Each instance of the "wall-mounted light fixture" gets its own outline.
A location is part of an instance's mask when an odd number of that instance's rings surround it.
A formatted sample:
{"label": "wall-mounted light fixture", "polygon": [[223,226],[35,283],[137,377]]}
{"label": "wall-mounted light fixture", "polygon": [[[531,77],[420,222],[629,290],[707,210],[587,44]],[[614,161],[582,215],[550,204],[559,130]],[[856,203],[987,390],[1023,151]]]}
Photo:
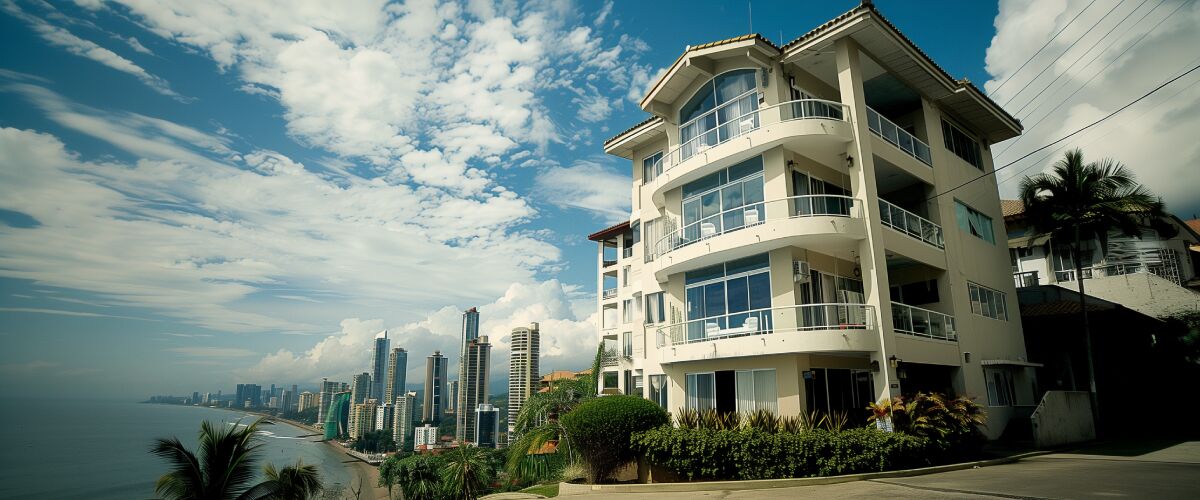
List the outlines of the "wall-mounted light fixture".
{"label": "wall-mounted light fixture", "polygon": [[965,352],[963,353],[964,363],[970,363],[971,357],[971,353],[969,352]]}
{"label": "wall-mounted light fixture", "polygon": [[850,155],[847,155],[846,160],[847,164],[847,168],[850,168],[854,166],[854,157]]}
{"label": "wall-mounted light fixture", "polygon": [[902,359],[897,358],[895,355],[891,355],[888,359],[889,360],[889,364],[891,368],[896,368],[902,363]]}

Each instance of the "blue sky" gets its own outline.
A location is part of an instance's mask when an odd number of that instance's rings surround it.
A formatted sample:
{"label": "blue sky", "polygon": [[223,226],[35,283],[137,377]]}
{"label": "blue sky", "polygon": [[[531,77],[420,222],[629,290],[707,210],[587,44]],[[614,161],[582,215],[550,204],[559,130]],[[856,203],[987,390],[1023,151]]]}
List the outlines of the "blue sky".
{"label": "blue sky", "polygon": [[[231,389],[235,382],[304,384],[367,369],[369,338],[384,328],[410,352],[410,380],[420,380],[423,358],[435,349],[452,350],[462,308],[481,305],[484,332],[492,336],[503,360],[507,330],[530,321],[543,322],[545,369],[582,367],[593,338],[595,248],[585,235],[627,214],[629,164],[602,154],[601,141],[645,117],[636,104],[647,84],[689,45],[748,33],[751,22],[745,2],[434,3],[272,6],[265,2],[214,4],[194,2],[8,2],[0,2],[0,330],[4,393],[63,393],[107,397]],[[1007,2],[878,2],[883,13],[949,72],[980,84],[1005,76],[1084,4]],[[856,2],[757,2],[753,3],[753,30],[783,43],[852,7]],[[1094,81],[1066,111],[1009,152],[1011,157],[1096,111],[1108,109],[1161,75],[1147,70],[1149,80]],[[1195,35],[1195,7],[1185,8],[1173,38],[1144,40],[1148,51]],[[1114,53],[1172,7],[1169,2],[1115,44]],[[1194,195],[1166,194],[1173,205],[1200,212]],[[1005,92],[1026,86],[1027,70]]]}

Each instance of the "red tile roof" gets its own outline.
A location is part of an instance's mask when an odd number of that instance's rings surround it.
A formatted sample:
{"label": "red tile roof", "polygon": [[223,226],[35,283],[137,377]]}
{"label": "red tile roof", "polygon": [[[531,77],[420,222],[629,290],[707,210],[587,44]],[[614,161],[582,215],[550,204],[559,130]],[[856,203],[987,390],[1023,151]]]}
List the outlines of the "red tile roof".
{"label": "red tile roof", "polygon": [[630,226],[629,222],[625,221],[593,233],[588,236],[588,239],[594,241],[600,241],[620,234],[628,230]]}
{"label": "red tile roof", "polygon": [[1001,199],[1001,206],[1003,217],[1008,217],[1023,214],[1024,212],[1024,206],[1022,201],[1018,200],[1007,200]]}

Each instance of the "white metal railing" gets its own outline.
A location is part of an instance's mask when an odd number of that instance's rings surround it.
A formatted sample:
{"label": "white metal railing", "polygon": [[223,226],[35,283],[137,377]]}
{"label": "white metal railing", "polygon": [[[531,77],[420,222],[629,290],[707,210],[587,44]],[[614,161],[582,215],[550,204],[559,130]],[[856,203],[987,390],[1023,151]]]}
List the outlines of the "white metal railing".
{"label": "white metal railing", "polygon": [[874,328],[873,307],[869,305],[844,303],[823,303],[760,309],[686,321],[660,327],[657,331],[657,343],[659,347],[717,340],[744,336],[770,334],[779,331],[844,330],[868,330]]}
{"label": "white metal railing", "polygon": [[1014,272],[1013,275],[1016,288],[1020,288],[1033,287],[1039,285],[1039,280],[1038,271],[1028,271],[1026,272]]}
{"label": "white metal railing", "polygon": [[896,332],[916,336],[944,340],[957,341],[953,316],[938,312],[892,301],[891,305],[893,324],[893,328]]}
{"label": "white metal railing", "polygon": [[726,210],[691,223],[658,239],[654,244],[653,253],[655,259],[682,247],[710,238],[740,229],[757,225],[769,220],[817,216],[827,216],[861,218],[862,214],[861,205],[857,199],[841,195],[803,195],[764,201]]}
{"label": "white metal railing", "polygon": [[602,293],[602,299],[608,299],[616,297],[618,294],[618,288],[611,288],[609,289],[604,289]]}
{"label": "white metal railing", "polygon": [[[1119,263],[1096,266],[1091,266],[1082,268],[1082,275],[1084,279],[1091,279],[1099,277],[1104,277],[1146,273],[1153,274],[1161,276],[1166,273],[1161,271],[1153,266],[1138,264]],[[1065,281],[1075,281],[1075,269],[1055,271],[1055,280],[1060,282]]]}
{"label": "white metal railing", "polygon": [[615,366],[619,363],[618,349],[615,341],[605,339],[603,342],[604,347],[601,357],[601,365],[606,367]]}
{"label": "white metal railing", "polygon": [[[672,149],[652,166],[655,178],[686,160],[710,148],[758,129],[764,125],[802,119],[828,119],[844,121],[849,114],[847,105],[841,103],[820,99],[806,99],[790,101],[770,106],[755,109],[731,118],[721,118],[734,106],[740,106],[745,96],[732,100],[680,126],[679,130],[705,123],[711,123],[711,127],[700,132],[695,136]],[[746,94],[756,99],[756,94]]]}
{"label": "white metal railing", "polygon": [[896,146],[904,152],[932,167],[930,149],[928,145],[891,121],[880,113],[868,107],[867,109],[868,125],[869,129],[886,141]]}
{"label": "white metal railing", "polygon": [[940,249],[944,249],[944,236],[942,226],[880,198],[879,202],[881,221],[884,225],[934,246]]}

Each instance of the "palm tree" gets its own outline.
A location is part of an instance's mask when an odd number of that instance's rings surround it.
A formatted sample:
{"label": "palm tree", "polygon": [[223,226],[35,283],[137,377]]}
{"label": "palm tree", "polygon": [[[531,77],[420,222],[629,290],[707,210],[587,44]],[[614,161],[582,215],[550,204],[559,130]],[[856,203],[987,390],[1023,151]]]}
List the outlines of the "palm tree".
{"label": "palm tree", "polygon": [[391,499],[393,487],[397,482],[399,469],[398,465],[401,458],[398,454],[389,457],[381,463],[378,469],[379,476],[378,485],[387,487],[388,491],[388,498]]}
{"label": "palm tree", "polygon": [[1156,219],[1164,213],[1164,203],[1137,182],[1132,171],[1120,163],[1108,158],[1085,164],[1081,150],[1075,149],[1066,152],[1063,158],[1054,164],[1051,172],[1027,177],[1020,183],[1020,196],[1035,237],[1049,235],[1053,241],[1070,241],[1079,296],[1090,392],[1094,418],[1099,425],[1099,407],[1089,324],[1085,301],[1085,294],[1080,251],[1084,239],[1097,238],[1101,252],[1106,252],[1109,232],[1118,231],[1128,236],[1140,236],[1139,221],[1147,216]]}
{"label": "palm tree", "polygon": [[441,474],[444,497],[449,498],[471,500],[478,498],[486,489],[492,478],[492,462],[486,450],[461,443],[445,455],[446,463],[442,469]]}
{"label": "palm tree", "polygon": [[260,444],[255,434],[262,419],[242,428],[237,425],[224,428],[207,421],[202,423],[199,435],[199,456],[186,448],[176,437],[156,439],[151,452],[171,463],[172,471],[161,476],[156,483],[156,493],[169,500],[231,500],[268,499],[275,491],[276,485],[270,481],[254,485],[250,484],[256,476],[255,466],[259,458]]}
{"label": "palm tree", "polygon": [[399,461],[397,465],[397,483],[400,487],[406,500],[431,500],[437,497],[440,491],[439,459],[431,455],[413,455]]}
{"label": "palm tree", "polygon": [[313,465],[304,464],[301,460],[293,465],[286,466],[278,470],[272,464],[268,464],[263,468],[269,483],[273,483],[274,493],[268,497],[274,500],[308,500],[316,497],[323,488],[317,468]]}

